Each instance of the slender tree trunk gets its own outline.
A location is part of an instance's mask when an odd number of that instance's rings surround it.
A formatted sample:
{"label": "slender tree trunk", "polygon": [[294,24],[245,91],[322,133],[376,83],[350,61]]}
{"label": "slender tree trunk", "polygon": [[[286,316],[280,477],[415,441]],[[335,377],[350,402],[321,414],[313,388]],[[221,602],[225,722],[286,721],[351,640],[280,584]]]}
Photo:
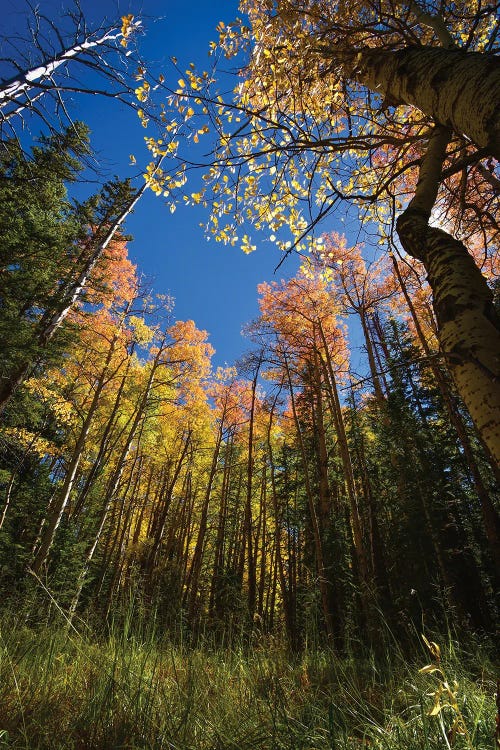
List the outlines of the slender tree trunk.
{"label": "slender tree trunk", "polygon": [[11,474],[11,476],[7,487],[4,505],[0,521],[0,529],[1,529],[5,521],[6,516],[10,506],[12,491],[17,473],[17,469],[14,469]]}
{"label": "slender tree trunk", "polygon": [[[296,407],[294,391],[289,365],[284,353],[284,362],[290,395],[293,417],[302,460],[306,493],[313,534],[318,581],[321,598],[323,615],[327,634],[329,638],[335,641],[335,630],[333,614],[331,610],[331,598],[329,588],[329,582],[325,565],[321,532],[312,487],[310,481],[306,451]],[[339,607],[336,601],[334,606]]]}
{"label": "slender tree trunk", "polygon": [[376,365],[374,349],[366,313],[364,309],[360,308],[357,311],[359,315],[365,340],[365,345],[368,357],[370,372],[376,399],[379,404],[385,404],[385,399]]}
{"label": "slender tree trunk", "polygon": [[[63,485],[60,491],[59,496],[51,511],[58,513],[59,517],[56,524],[56,528],[68,503],[75,481],[79,464],[84,451],[85,443],[96,412],[100,402],[102,393],[108,378],[109,369],[118,340],[124,318],[130,308],[130,304],[120,323],[119,329],[115,332],[108,351],[104,365],[97,382],[90,406],[85,417],[79,434],[69,463],[66,472]],[[38,565],[37,569],[33,568],[37,573]]]}
{"label": "slender tree trunk", "polygon": [[251,388],[251,397],[247,457],[247,478],[246,497],[244,523],[244,544],[246,543],[247,550],[248,602],[248,611],[251,623],[255,612],[256,598],[256,550],[254,546],[252,527],[252,490],[254,462],[253,448],[254,434],[254,424],[257,382],[260,365],[260,361],[255,370]]}
{"label": "slender tree trunk", "polygon": [[220,580],[224,569],[224,542],[226,534],[227,512],[228,498],[230,487],[234,435],[230,434],[229,438],[226,441],[224,452],[224,468],[221,491],[220,504],[218,516],[216,537],[214,547],[214,558],[210,589],[209,608],[209,616],[213,617],[218,610]]}
{"label": "slender tree trunk", "polygon": [[186,599],[188,603],[188,608],[189,620],[193,622],[195,613],[199,580],[202,567],[203,553],[207,528],[208,514],[213,485],[217,470],[223,429],[223,420],[222,418],[218,431],[206,488],[201,513],[198,533],[189,573],[186,582]]}
{"label": "slender tree trunk", "polygon": [[[103,532],[107,517],[118,491],[128,456],[132,447],[133,442],[140,424],[144,425],[144,420],[146,416],[146,410],[163,349],[163,341],[152,364],[145,390],[137,408],[128,435],[106,489],[105,501],[99,517],[99,524],[92,543],[87,553],[84,566],[79,576],[77,590],[70,611],[75,611],[93,558]],[[43,560],[37,564],[39,568]],[[35,562],[39,559],[37,555]]]}
{"label": "slender tree trunk", "polygon": [[372,345],[375,360],[382,388],[384,395],[388,393],[389,389],[380,352],[381,347],[385,357],[383,338],[381,339],[380,334],[381,328],[378,314],[375,310],[370,320],[367,319],[368,329],[369,334]]}
{"label": "slender tree trunk", "polygon": [[368,568],[363,541],[362,525],[353,470],[345,426],[337,387],[335,374],[332,361],[322,326],[319,323],[319,329],[323,343],[325,368],[327,377],[326,382],[328,383],[333,402],[332,416],[334,420],[339,443],[339,448],[344,474],[344,480],[346,484],[350,506],[351,526],[358,565],[362,580],[367,585],[369,581]]}
{"label": "slender tree trunk", "polygon": [[[389,614],[392,610],[392,603],[389,578],[387,568],[381,531],[381,521],[379,505],[372,487],[372,483],[366,460],[363,432],[355,421],[354,428],[355,451],[358,459],[359,470],[369,517],[371,565],[377,591],[379,593],[383,612]],[[353,393],[352,395],[353,405],[353,420],[357,416]]]}
{"label": "slender tree trunk", "polygon": [[[259,583],[258,588],[258,601],[257,610],[259,615],[263,618],[264,608],[264,594],[266,581],[267,567],[267,478],[266,463],[264,459],[263,463],[261,489],[260,516],[261,520],[259,524],[261,539]],[[258,536],[256,539],[256,546],[258,541]]]}
{"label": "slender tree trunk", "polygon": [[[128,477],[124,490],[120,484],[116,494],[121,496],[118,509],[112,514],[109,523],[109,532],[104,545],[104,550],[97,584],[95,588],[97,595],[100,595],[108,568],[114,567],[108,592],[108,602],[112,595],[115,584],[121,576],[122,564],[122,554],[129,529],[133,506],[133,498],[141,479],[143,457],[136,453]],[[125,514],[126,500],[129,493],[132,495]],[[133,480],[135,483],[131,494],[129,490]],[[142,430],[136,442],[140,445]],[[114,566],[112,560],[118,545]],[[88,561],[89,565],[92,558]]]}
{"label": "slender tree trunk", "polygon": [[[51,80],[57,69],[71,61],[87,54],[91,51],[112,41],[118,40],[122,35],[118,27],[110,29],[101,36],[96,38],[87,37],[80,43],[62,50],[51,59],[46,59],[37,66],[25,71],[14,77],[2,82],[0,89],[0,110],[17,100],[22,96],[26,97],[34,90],[36,94],[41,87],[48,90],[57,90],[57,86]],[[2,113],[2,120],[9,119],[13,112]],[[29,98],[22,108],[32,106]],[[17,103],[17,108],[14,114],[18,114],[21,105]]]}
{"label": "slender tree trunk", "polygon": [[129,357],[125,372],[122,376],[118,390],[114,399],[113,407],[111,413],[106,422],[106,424],[100,440],[98,452],[85,479],[84,485],[74,505],[71,515],[72,519],[78,517],[84,507],[88,496],[103,466],[105,466],[112,453],[113,449],[117,444],[123,433],[128,427],[133,418],[133,414],[113,444],[110,445],[110,436],[115,425],[118,414],[122,401],[122,396],[127,382],[131,359]]}
{"label": "slender tree trunk", "polygon": [[[128,201],[117,217],[104,220],[87,242],[89,248],[82,266],[75,278],[67,281],[58,291],[54,306],[43,314],[38,323],[35,335],[40,347],[46,347],[73,308],[81,297],[91,275],[106,249],[121,226],[132,211],[148,187],[146,182]],[[34,364],[30,359],[19,364],[15,371],[7,378],[3,382],[0,388],[0,413],[12,395],[25,379]],[[157,163],[155,168],[159,167],[161,163],[161,158]]]}
{"label": "slender tree trunk", "polygon": [[192,430],[189,428],[185,435],[180,456],[175,466],[173,474],[166,490],[166,495],[163,507],[154,530],[154,536],[153,540],[146,564],[146,570],[150,576],[155,566],[157,555],[164,536],[167,518],[174,488],[182,468],[190,446]]}
{"label": "slender tree trunk", "polygon": [[[139,425],[145,419],[145,411],[154,379],[156,367],[152,366],[145,391],[136,412],[134,420],[111,477],[105,492],[105,501],[98,518],[98,526],[91,545],[87,552],[85,562],[78,579],[77,590],[71,606],[71,614],[75,612],[92,560],[102,535],[109,512],[117,494],[130,450]],[[34,571],[36,562],[38,570],[45,560],[38,561],[39,555],[37,555],[33,567]],[[158,358],[155,363],[157,366]]]}
{"label": "slender tree trunk", "polygon": [[[117,463],[111,484],[111,496],[114,495],[122,474],[125,462],[127,456],[140,421],[144,418],[144,414],[153,384],[155,375],[163,348],[163,342],[160,346],[151,367],[145,390],[136,409],[134,418],[128,436]],[[46,526],[43,531],[41,541],[33,560],[32,567],[33,572],[37,574],[47,559],[51,547],[65,507],[64,502],[64,496],[61,496],[58,501],[51,510]]]}

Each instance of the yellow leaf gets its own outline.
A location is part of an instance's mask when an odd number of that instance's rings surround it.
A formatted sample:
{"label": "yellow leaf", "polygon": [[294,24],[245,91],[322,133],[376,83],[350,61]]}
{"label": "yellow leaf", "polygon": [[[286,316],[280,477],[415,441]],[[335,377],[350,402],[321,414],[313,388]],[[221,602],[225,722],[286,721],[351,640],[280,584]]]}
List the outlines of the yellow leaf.
{"label": "yellow leaf", "polygon": [[[436,672],[436,671],[441,672],[439,668],[432,664],[429,664],[420,669],[419,668],[419,673],[424,674],[430,674]],[[339,261],[336,262],[340,263]]]}
{"label": "yellow leaf", "polygon": [[439,714],[443,708],[443,707],[440,703],[436,703],[428,713],[429,716],[435,716]]}
{"label": "yellow leaf", "polygon": [[425,644],[429,650],[432,656],[436,661],[440,661],[440,647],[436,642],[430,641],[422,634],[422,638]]}

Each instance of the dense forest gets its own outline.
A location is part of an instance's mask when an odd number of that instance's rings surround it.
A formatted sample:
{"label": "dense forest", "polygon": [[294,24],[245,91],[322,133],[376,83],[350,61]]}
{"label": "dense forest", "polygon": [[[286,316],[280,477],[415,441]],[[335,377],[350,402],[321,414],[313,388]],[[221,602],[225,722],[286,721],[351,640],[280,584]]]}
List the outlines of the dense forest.
{"label": "dense forest", "polygon": [[[219,50],[229,59],[254,44],[235,104],[224,103],[192,68],[175,84],[155,79],[183,126],[154,102],[146,67],[129,82],[119,63],[131,50],[137,25],[131,15],[92,36],[76,25],[72,55],[51,53],[51,70],[36,74],[17,63],[16,75],[2,80],[0,99],[0,555],[1,627],[0,748],[355,748],[361,743],[380,748],[497,747],[500,737],[494,726],[494,660],[500,589],[500,525],[498,449],[498,235],[493,195],[498,195],[498,116],[491,113],[491,94],[498,102],[497,8],[464,4],[371,3],[367,0],[351,19],[347,3],[302,3],[244,3],[251,27],[220,25]],[[295,248],[303,257],[297,274],[258,285],[259,316],[246,324],[247,353],[230,367],[213,367],[210,337],[191,320],[177,320],[171,296],[152,291],[128,256],[127,219],[148,187],[169,198],[184,188],[187,159],[179,174],[180,149],[198,115],[219,135],[204,189],[180,199],[196,205],[213,200],[210,232],[234,245],[230,230],[216,219],[235,210],[217,202],[235,194],[250,224],[276,231],[282,260]],[[115,177],[83,200],[75,188],[88,178],[92,149],[88,126],[67,116],[66,95],[76,89],[69,73],[86,54],[113,98],[134,97],[130,116],[173,134],[177,142],[147,137],[154,158],[140,187]],[[463,64],[458,56],[434,73],[433,87],[447,89],[427,113],[420,79],[409,94],[399,91],[393,68],[386,108],[373,107],[361,126],[360,86],[373,90],[371,64],[380,72],[388,62],[349,58],[362,43],[373,56],[397,52],[411,86],[412,61],[399,54],[409,50],[469,55],[471,75],[484,56],[494,79],[482,111],[468,116],[489,122],[487,136],[441,114],[452,87],[457,112],[462,106],[449,78]],[[318,233],[318,221],[344,199],[361,212],[367,233],[362,243],[331,230]],[[303,88],[282,90],[301,59]],[[324,99],[329,76],[340,77],[343,93]],[[224,134],[230,113],[239,113],[232,138]],[[328,108],[329,138],[320,121],[319,109]],[[312,61],[314,32],[324,59]],[[285,129],[290,133],[280,150],[272,144]],[[313,213],[303,214],[304,182]],[[269,93],[269,65],[274,65],[275,89]],[[252,133],[240,119],[256,114]],[[429,223],[432,209],[440,216],[439,229]],[[283,41],[294,30],[294,52]],[[251,238],[244,235],[243,250],[252,251]],[[405,116],[409,129],[394,135]]]}

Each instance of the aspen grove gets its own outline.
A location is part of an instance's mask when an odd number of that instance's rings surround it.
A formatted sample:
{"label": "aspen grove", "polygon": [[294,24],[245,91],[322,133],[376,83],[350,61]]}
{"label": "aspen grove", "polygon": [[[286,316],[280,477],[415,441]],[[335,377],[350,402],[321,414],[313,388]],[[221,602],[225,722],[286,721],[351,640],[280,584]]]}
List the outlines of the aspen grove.
{"label": "aspen grove", "polygon": [[[31,36],[6,41],[0,100],[0,748],[61,748],[359,748],[361,742],[379,749],[497,748],[500,738],[494,687],[500,580],[500,310],[498,302],[498,214],[500,131],[499,6],[494,3],[409,0],[241,0],[239,19],[218,23],[207,72],[196,62],[147,63],[139,39],[147,20],[130,14],[93,26],[77,5],[60,24],[32,8]],[[155,285],[141,273],[148,242],[126,234],[133,219],[139,227],[151,190],[162,202],[166,222],[177,209],[225,252],[266,250],[255,318],[242,321],[246,352],[221,366],[208,332],[175,312],[176,289]],[[142,132],[141,146],[131,142],[127,178],[107,175],[77,104],[94,95],[107,100]],[[229,323],[236,314],[224,301],[225,290],[241,282],[227,274],[212,291]],[[187,233],[175,247],[154,248],[156,266],[167,251],[182,265]],[[183,268],[195,294],[196,267]]]}

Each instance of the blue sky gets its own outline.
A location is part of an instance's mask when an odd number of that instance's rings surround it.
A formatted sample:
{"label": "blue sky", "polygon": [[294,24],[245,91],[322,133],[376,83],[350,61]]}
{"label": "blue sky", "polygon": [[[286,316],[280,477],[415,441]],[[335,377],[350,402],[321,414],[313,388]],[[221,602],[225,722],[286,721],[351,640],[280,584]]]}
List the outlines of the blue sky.
{"label": "blue sky", "polygon": [[[256,284],[274,278],[274,269],[281,258],[268,241],[248,257],[240,249],[207,240],[199,224],[206,218],[202,209],[180,206],[172,216],[164,200],[147,192],[127,222],[126,229],[135,239],[129,245],[130,257],[159,293],[170,293],[175,299],[175,318],[193,319],[198,327],[209,331],[210,341],[216,350],[214,365],[232,364],[250,345],[241,335],[241,327],[258,315]],[[126,0],[118,5],[110,0],[81,0],[81,6],[88,20],[114,19],[118,14],[133,13],[144,18],[145,35],[140,45],[144,59],[154,61],[156,65],[174,55],[183,69],[192,61],[201,68],[208,65],[209,41],[218,38],[215,28],[220,20],[230,21],[238,15],[237,3],[232,0],[216,0],[212,2],[172,0]],[[124,106],[100,97],[86,97],[72,107],[73,116],[86,122],[92,128],[91,143],[97,154],[101,170],[106,176],[134,177],[150,158],[143,142],[148,131],[141,127],[135,114]],[[24,17],[19,0],[6,0],[9,28],[18,28]],[[41,0],[41,10],[57,22],[62,8],[69,4],[52,0]],[[298,263],[295,257],[280,272],[278,278],[295,273]],[[129,156],[133,152],[138,164],[131,167]],[[98,188],[91,185],[92,193]]]}
{"label": "blue sky", "polygon": [[[257,251],[247,256],[239,248],[208,241],[199,225],[207,217],[202,208],[180,207],[171,215],[165,200],[147,192],[128,221],[125,230],[135,238],[129,245],[129,255],[157,293],[170,293],[175,299],[175,317],[182,320],[193,319],[198,327],[209,331],[209,339],[216,350],[214,365],[232,364],[251,344],[241,336],[241,328],[259,314],[256,287],[259,282],[292,276],[298,268],[298,258],[290,256],[275,276],[274,269],[282,258],[271,242],[257,240]],[[140,45],[143,57],[158,69],[174,55],[183,71],[191,61],[201,70],[208,65],[209,42],[217,37],[216,26],[220,20],[227,22],[239,15],[235,0],[215,0],[211,2],[172,0],[121,0],[119,4],[111,0],[79,0],[90,26],[106,17],[111,20],[128,12],[143,18],[145,33]],[[135,114],[122,104],[104,98],[88,96],[73,103],[72,116],[86,122],[92,130],[91,140],[103,177],[136,177],[150,158],[144,144],[144,136],[157,134],[142,128]],[[5,0],[4,28],[15,30],[25,21],[26,14],[19,0]],[[68,7],[69,0],[41,0],[41,11],[57,23],[63,7]],[[135,154],[137,165],[130,165],[130,153]],[[95,193],[97,184],[86,188]],[[330,221],[326,229],[335,228]]]}

